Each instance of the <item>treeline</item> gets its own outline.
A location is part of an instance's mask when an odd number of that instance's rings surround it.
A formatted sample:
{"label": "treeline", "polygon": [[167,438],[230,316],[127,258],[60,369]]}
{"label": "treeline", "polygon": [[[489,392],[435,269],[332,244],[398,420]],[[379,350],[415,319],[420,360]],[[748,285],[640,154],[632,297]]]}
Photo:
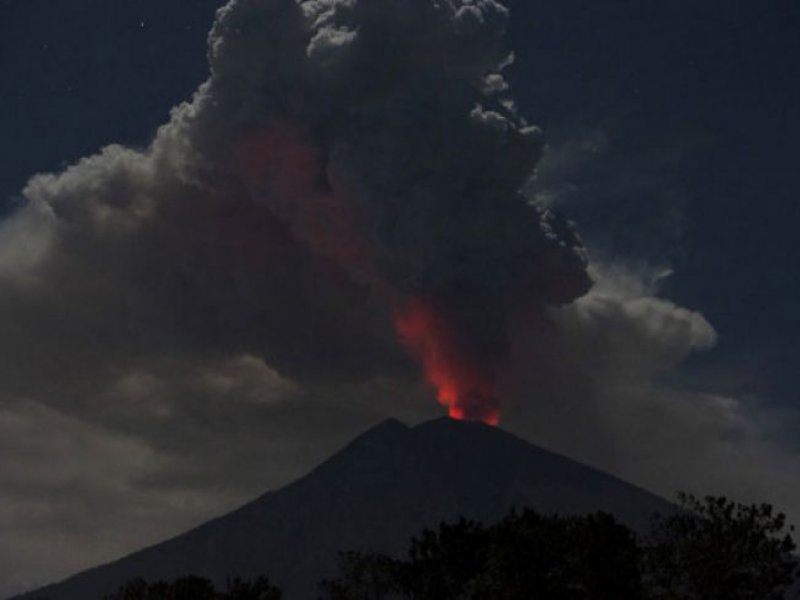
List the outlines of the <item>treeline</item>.
{"label": "treeline", "polygon": [[[782,514],[775,513],[770,505],[741,505],[720,497],[697,498],[682,494],[677,512],[656,518],[650,534],[641,537],[606,513],[578,517],[544,516],[529,510],[514,512],[491,526],[464,519],[424,531],[411,540],[406,559],[399,559],[378,553],[353,550],[340,555],[338,577],[321,582],[319,600],[781,600],[799,576],[791,532]],[[170,583],[133,581],[105,600],[280,600],[281,591],[264,578],[252,582],[234,581],[221,593],[207,580],[191,577]]]}
{"label": "treeline", "polygon": [[169,583],[162,581],[149,583],[142,579],[136,579],[127,583],[115,594],[105,597],[104,600],[281,600],[283,595],[280,589],[271,584],[268,578],[261,577],[253,581],[245,581],[239,578],[229,581],[224,592],[218,592],[210,580],[194,576],[188,576]]}

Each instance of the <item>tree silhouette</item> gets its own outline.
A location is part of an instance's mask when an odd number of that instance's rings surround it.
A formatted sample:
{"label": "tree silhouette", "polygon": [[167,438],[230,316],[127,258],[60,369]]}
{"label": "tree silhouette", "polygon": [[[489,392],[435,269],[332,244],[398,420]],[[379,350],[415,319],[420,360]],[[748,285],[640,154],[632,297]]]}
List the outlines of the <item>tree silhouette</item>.
{"label": "tree silhouette", "polygon": [[282,596],[281,590],[273,585],[268,578],[263,576],[251,581],[247,581],[237,578],[228,581],[228,592],[218,597],[224,600],[281,600]]}
{"label": "tree silhouette", "polygon": [[[775,513],[769,504],[741,505],[722,497],[707,497],[702,500],[681,493],[676,511],[656,518],[651,532],[643,539],[608,514],[599,513],[578,517],[547,516],[528,510],[513,513],[489,526],[465,519],[424,530],[411,540],[405,560],[367,551],[348,551],[339,556],[339,576],[319,584],[323,600],[780,600],[798,575],[794,544],[783,514]],[[187,576],[170,583],[133,580],[104,600],[281,600],[282,592],[263,577],[253,581],[229,580],[226,592],[217,592],[209,580]]]}
{"label": "tree silhouette", "polygon": [[640,552],[633,534],[628,528],[616,522],[611,515],[599,513],[582,517],[563,518],[543,516],[529,510],[518,515],[514,513],[492,528],[492,545],[487,564],[473,583],[469,598],[485,600],[528,599],[566,600],[589,598],[622,598],[636,600],[643,597],[640,573]]}
{"label": "tree silhouette", "polygon": [[105,596],[105,600],[281,600],[282,594],[280,590],[271,584],[266,577],[261,577],[253,581],[245,581],[238,578],[229,580],[226,592],[217,592],[213,584],[210,580],[194,576],[189,576],[181,578],[169,583],[162,581],[148,583],[141,578],[132,580],[125,584],[117,593]]}
{"label": "tree silhouette", "polygon": [[178,579],[171,583],[160,581],[149,584],[142,579],[136,579],[129,582],[122,587],[116,595],[107,596],[107,600],[216,600],[217,596],[214,586],[209,580],[193,576]]}
{"label": "tree silhouette", "polygon": [[491,549],[491,535],[483,526],[474,521],[462,519],[453,524],[441,524],[438,531],[424,530],[420,537],[412,539],[409,555],[410,560],[400,564],[396,571],[400,579],[400,588],[409,598],[438,598],[442,600],[456,600],[463,597],[470,588],[477,575],[483,571],[488,562]]}
{"label": "tree silhouette", "polygon": [[400,583],[402,576],[398,571],[402,566],[400,562],[382,554],[354,551],[349,551],[339,554],[339,566],[340,578],[331,580],[324,580],[319,584],[324,597],[330,600],[379,600],[400,597]]}
{"label": "tree silhouette", "polygon": [[407,560],[401,561],[380,554],[351,552],[342,556],[339,579],[322,582],[322,590],[325,600],[380,600],[394,598],[421,600],[510,600],[616,598],[635,600],[642,598],[639,551],[632,533],[606,514],[569,518],[539,515],[526,509],[522,514],[513,513],[495,525],[487,528],[473,521],[461,520],[452,524],[441,524],[437,530],[426,530],[418,537],[412,539]]}
{"label": "tree silhouette", "polygon": [[645,577],[653,599],[662,600],[770,600],[783,598],[785,588],[791,584],[796,576],[797,561],[791,554],[796,548],[790,534],[794,527],[786,527],[784,514],[774,514],[772,506],[765,504],[744,505],[735,503],[723,497],[707,497],[701,500],[691,495],[681,494],[679,498],[681,510],[665,517],[658,518],[646,546],[646,568]]}
{"label": "tree silhouette", "polygon": [[322,600],[656,600],[777,600],[783,598],[785,588],[794,581],[797,562],[791,553],[795,548],[783,514],[774,514],[771,505],[738,505],[724,498],[708,497],[702,501],[682,493],[676,512],[656,518],[651,534],[642,540],[610,515],[601,513],[580,517],[543,516],[532,511],[514,512],[490,527],[464,519],[423,532],[412,540],[405,561],[370,552],[351,552],[341,555],[339,578],[321,583]]}

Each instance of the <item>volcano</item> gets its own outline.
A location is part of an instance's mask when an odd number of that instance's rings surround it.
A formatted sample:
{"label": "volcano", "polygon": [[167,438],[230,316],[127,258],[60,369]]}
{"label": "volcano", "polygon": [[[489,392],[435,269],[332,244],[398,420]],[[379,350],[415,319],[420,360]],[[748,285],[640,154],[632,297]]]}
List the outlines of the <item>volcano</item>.
{"label": "volcano", "polygon": [[266,574],[285,591],[285,598],[303,600],[316,597],[316,582],[335,573],[335,560],[339,550],[367,548],[398,555],[406,548],[409,538],[421,529],[462,515],[488,522],[505,515],[512,508],[529,507],[546,514],[578,515],[600,510],[614,514],[621,521],[640,531],[646,528],[653,514],[669,512],[673,507],[663,499],[609,475],[543,449],[498,428],[479,423],[443,418],[412,427],[390,419],[368,430],[307,475],[281,489],[262,496],[231,513],[211,521],[177,537],[14,599],[95,600],[117,590],[121,584],[135,577],[170,580],[189,574],[207,577],[222,586],[229,576],[253,577]]}

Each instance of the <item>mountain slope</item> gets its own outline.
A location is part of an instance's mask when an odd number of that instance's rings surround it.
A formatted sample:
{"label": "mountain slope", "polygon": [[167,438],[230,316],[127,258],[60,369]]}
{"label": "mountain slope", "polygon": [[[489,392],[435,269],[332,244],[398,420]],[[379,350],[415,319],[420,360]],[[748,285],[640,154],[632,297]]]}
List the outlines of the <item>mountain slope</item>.
{"label": "mountain slope", "polygon": [[132,577],[173,579],[189,573],[209,577],[222,584],[231,574],[250,578],[265,573],[284,589],[289,600],[315,598],[316,581],[332,572],[337,551],[365,546],[387,552],[399,552],[406,546],[409,536],[440,521],[462,515],[487,521],[504,515],[510,508],[528,506],[545,513],[577,514],[600,510],[608,511],[635,528],[644,528],[653,512],[670,511],[670,505],[662,499],[615,478],[539,448],[501,430],[479,424],[440,419],[412,428],[390,419],[363,434],[308,475],[278,491],[267,494],[237,510],[175,538],[116,561],[76,575],[63,582],[20,596],[16,599],[87,600],[98,599]]}

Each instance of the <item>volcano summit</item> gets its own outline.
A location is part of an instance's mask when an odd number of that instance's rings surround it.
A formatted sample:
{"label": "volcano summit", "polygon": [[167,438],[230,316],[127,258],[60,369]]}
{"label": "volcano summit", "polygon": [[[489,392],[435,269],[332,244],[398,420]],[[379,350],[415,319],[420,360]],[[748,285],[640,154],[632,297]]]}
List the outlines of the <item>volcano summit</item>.
{"label": "volcano summit", "polygon": [[201,575],[223,585],[227,577],[238,575],[248,578],[266,574],[285,590],[288,599],[314,598],[317,580],[333,574],[338,551],[364,547],[390,553],[401,553],[411,535],[423,528],[461,515],[491,522],[515,507],[530,507],[545,514],[578,515],[600,510],[612,513],[623,522],[635,528],[644,529],[653,513],[671,511],[670,503],[628,483],[538,447],[497,428],[480,423],[441,418],[411,428],[393,419],[373,427],[305,476],[280,490],[269,492],[237,510],[168,541],[150,547],[115,562],[80,573],[63,582],[14,598],[20,600],[46,597],[52,600],[83,600],[101,598],[131,578],[172,579],[189,574]]}

